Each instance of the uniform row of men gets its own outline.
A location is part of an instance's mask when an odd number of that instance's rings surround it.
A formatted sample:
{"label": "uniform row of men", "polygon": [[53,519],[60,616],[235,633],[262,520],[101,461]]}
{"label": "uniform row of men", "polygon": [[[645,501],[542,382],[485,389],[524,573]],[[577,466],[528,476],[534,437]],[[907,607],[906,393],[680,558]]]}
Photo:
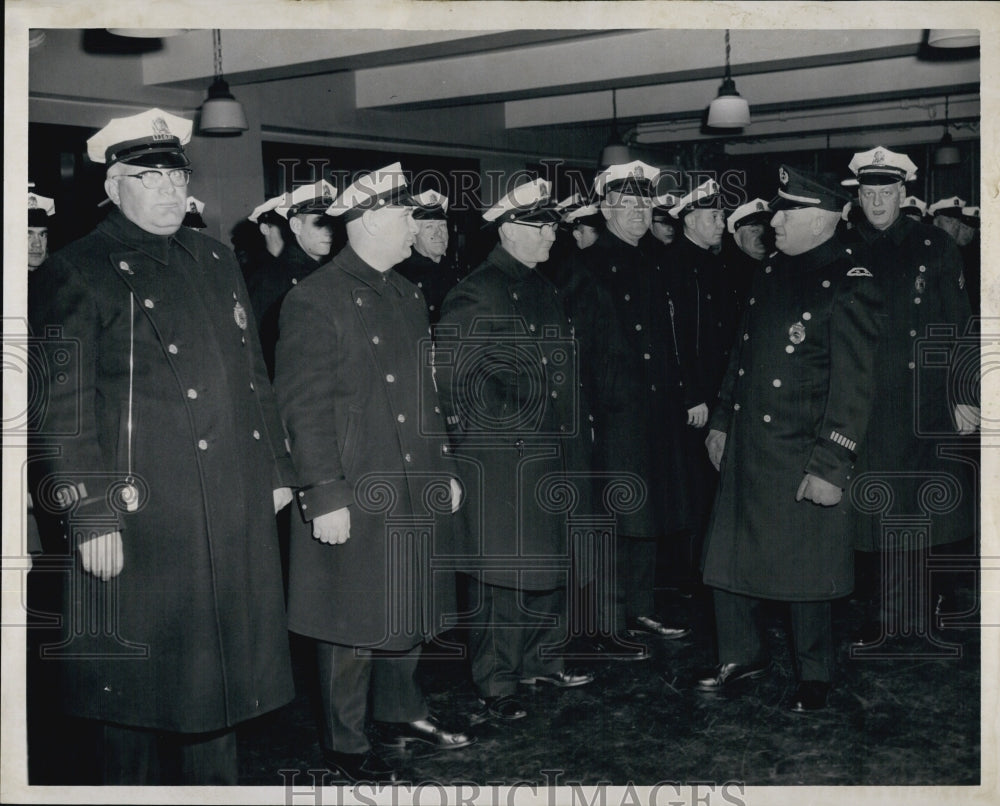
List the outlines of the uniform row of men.
{"label": "uniform row of men", "polygon": [[[411,196],[398,162],[338,189],[323,181],[268,201],[252,213],[272,256],[246,279],[230,250],[185,226],[191,122],[152,110],[113,121],[88,141],[90,159],[107,165],[105,189],[115,208],[93,233],[53,254],[31,278],[28,308],[41,366],[29,474],[36,515],[73,562],[64,577],[62,634],[46,654],[59,662],[63,707],[98,729],[102,783],[236,783],[235,725],[288,703],[293,696],[287,629],[316,642],[323,755],[344,780],[394,781],[397,774],[378,746],[422,741],[444,751],[468,747],[475,735],[444,726],[430,713],[414,674],[424,647],[467,660],[480,701],[468,724],[523,719],[522,685],[575,687],[594,679],[565,662],[570,639],[584,637],[590,657],[640,661],[650,656],[642,637],[672,641],[689,633],[656,612],[652,590],[658,551],[667,553],[679,579],[701,579],[713,589],[720,664],[693,686],[714,693],[771,670],[754,616],[762,599],[789,602],[797,686],[789,705],[797,712],[825,708],[835,666],[830,604],[853,590],[853,548],[883,551],[879,513],[850,503],[860,476],[888,482],[903,509],[925,500],[924,481],[940,472],[937,442],[978,427],[977,382],[921,375],[913,357],[929,326],[950,326],[947,363],[957,362],[971,312],[959,254],[949,234],[901,215],[915,168],[906,156],[875,147],[848,165],[864,217],[847,232],[843,212],[851,198],[839,182],[781,167],[776,199],[747,201],[729,219],[729,231],[757,265],[737,268],[717,253],[727,221],[712,180],[675,199],[657,195],[658,169],[640,162],[608,166],[594,181],[594,203],[557,204],[543,179],[513,187],[482,215],[497,244],[480,266],[460,281],[447,273],[447,200],[434,193]],[[933,529],[934,542],[953,542],[971,535],[971,491],[960,487],[967,518],[954,505]],[[290,505],[286,595],[274,515]],[[335,219],[343,222],[348,244],[329,260]],[[578,244],[549,259],[561,224]],[[467,630],[464,647],[441,639],[455,625]],[[765,219],[778,251],[767,257]]]}

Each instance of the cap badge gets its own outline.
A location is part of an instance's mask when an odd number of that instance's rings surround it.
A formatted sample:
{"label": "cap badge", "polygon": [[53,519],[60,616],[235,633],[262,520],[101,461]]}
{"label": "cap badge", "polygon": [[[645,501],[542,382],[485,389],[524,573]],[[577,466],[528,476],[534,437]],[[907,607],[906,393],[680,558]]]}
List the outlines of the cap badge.
{"label": "cap badge", "polygon": [[644,179],[644,172],[642,166],[637,166],[631,174],[637,179]]}
{"label": "cap badge", "polygon": [[884,151],[878,150],[874,153],[872,163],[876,166],[880,166],[884,165],[885,161],[885,156]]}
{"label": "cap badge", "polygon": [[918,293],[924,293],[926,289],[926,279],[922,276],[918,276],[915,280],[915,288]]}
{"label": "cap badge", "polygon": [[785,168],[781,167],[779,170],[779,181],[783,184],[787,184],[789,181],[789,176]]}
{"label": "cap badge", "polygon": [[38,208],[37,197],[33,195],[29,195],[28,200],[28,208]]}
{"label": "cap badge", "polygon": [[152,120],[152,125],[154,140],[160,140],[167,139],[173,136],[170,131],[166,122],[162,117],[157,117]]}
{"label": "cap badge", "polygon": [[961,200],[956,197],[953,202],[954,206],[961,206],[962,203]]}
{"label": "cap badge", "polygon": [[246,311],[241,304],[237,301],[233,310],[234,319],[239,328],[246,331],[247,325],[247,316]]}
{"label": "cap badge", "polygon": [[755,209],[758,211],[763,211],[764,209],[764,203],[759,201],[756,204]]}
{"label": "cap badge", "polygon": [[805,325],[800,321],[792,325],[789,329],[789,339],[791,343],[796,345],[800,344],[805,340],[806,334]]}

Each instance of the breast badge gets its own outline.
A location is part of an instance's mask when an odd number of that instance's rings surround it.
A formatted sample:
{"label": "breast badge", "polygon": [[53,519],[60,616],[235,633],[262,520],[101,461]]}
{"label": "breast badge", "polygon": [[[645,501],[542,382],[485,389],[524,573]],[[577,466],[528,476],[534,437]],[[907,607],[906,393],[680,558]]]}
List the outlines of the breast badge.
{"label": "breast badge", "polygon": [[800,321],[792,325],[789,329],[789,339],[792,344],[796,345],[800,344],[805,340],[806,334],[805,325]]}
{"label": "breast badge", "polygon": [[234,319],[239,328],[246,331],[247,325],[247,315],[245,310],[241,304],[237,301],[233,310]]}

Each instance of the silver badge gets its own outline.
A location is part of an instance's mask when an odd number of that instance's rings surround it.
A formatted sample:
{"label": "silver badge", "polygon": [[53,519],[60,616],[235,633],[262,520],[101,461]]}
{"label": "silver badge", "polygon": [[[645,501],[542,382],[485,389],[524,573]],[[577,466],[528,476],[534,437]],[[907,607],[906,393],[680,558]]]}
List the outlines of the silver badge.
{"label": "silver badge", "polygon": [[915,280],[915,287],[917,292],[922,294],[926,289],[926,279],[922,276],[918,276]]}
{"label": "silver badge", "polygon": [[779,170],[779,181],[783,184],[787,184],[789,181],[789,176],[785,168],[781,167]]}
{"label": "silver badge", "polygon": [[234,307],[233,312],[234,318],[237,325],[244,330],[247,328],[247,318],[246,311],[238,301]]}
{"label": "silver badge", "polygon": [[789,328],[789,340],[796,345],[800,344],[805,340],[806,334],[805,327],[801,321],[798,321]]}

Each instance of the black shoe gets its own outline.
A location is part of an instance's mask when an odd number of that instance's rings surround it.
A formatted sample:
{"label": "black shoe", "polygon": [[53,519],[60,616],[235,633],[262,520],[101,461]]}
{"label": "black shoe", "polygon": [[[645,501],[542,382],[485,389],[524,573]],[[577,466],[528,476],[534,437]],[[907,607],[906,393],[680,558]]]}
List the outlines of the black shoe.
{"label": "black shoe", "polygon": [[851,646],[860,648],[872,646],[882,643],[884,639],[884,633],[881,625],[874,622],[867,622],[851,640]]}
{"label": "black shoe", "polygon": [[703,691],[714,692],[719,692],[729,689],[738,681],[746,679],[753,680],[764,676],[770,669],[770,661],[751,664],[725,663],[718,666],[711,675],[697,681],[696,688]]}
{"label": "black shoe", "polygon": [[522,703],[513,694],[496,697],[488,697],[479,699],[480,711],[470,716],[470,723],[477,724],[493,719],[505,722],[515,721],[527,717],[527,712]]}
{"label": "black shoe", "polygon": [[805,680],[799,683],[793,695],[790,705],[790,710],[797,713],[802,713],[816,711],[826,708],[828,695],[831,687],[830,682]]}
{"label": "black shoe", "polygon": [[324,759],[332,771],[337,772],[351,783],[364,782],[378,783],[383,782],[393,782],[397,781],[395,769],[375,751],[371,749],[363,753],[346,753],[330,750],[323,750]]}
{"label": "black shoe", "polygon": [[379,728],[382,741],[385,745],[404,746],[411,742],[422,742],[444,750],[464,748],[474,743],[475,739],[462,732],[451,732],[444,729],[432,715],[422,719],[407,723],[380,723]]}
{"label": "black shoe", "polygon": [[649,650],[644,644],[632,641],[623,636],[614,635],[610,636],[601,636],[593,639],[590,644],[590,650],[599,658],[622,661],[640,661],[647,660],[650,656]]}
{"label": "black shoe", "polygon": [[538,675],[533,677],[521,678],[520,683],[528,685],[534,685],[538,683],[545,683],[560,688],[565,688],[585,685],[593,681],[593,675],[585,672],[575,672],[560,671],[545,675]]}
{"label": "black shoe", "polygon": [[691,628],[676,626],[667,626],[655,617],[641,616],[629,621],[628,630],[630,634],[644,633],[669,640],[674,640],[686,637],[691,633]]}

